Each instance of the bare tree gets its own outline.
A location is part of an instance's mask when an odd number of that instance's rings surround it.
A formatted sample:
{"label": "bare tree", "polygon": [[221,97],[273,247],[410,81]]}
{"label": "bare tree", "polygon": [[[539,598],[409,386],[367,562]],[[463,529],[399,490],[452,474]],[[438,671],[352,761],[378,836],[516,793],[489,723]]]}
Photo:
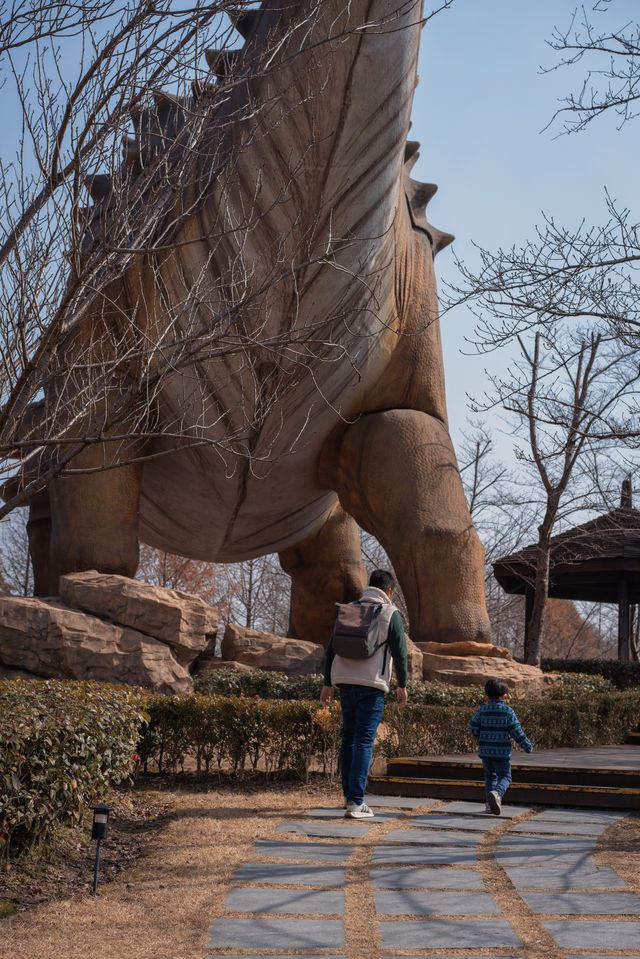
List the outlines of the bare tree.
{"label": "bare tree", "polygon": [[485,550],[485,596],[495,644],[509,649],[512,654],[518,656],[522,654],[522,604],[519,597],[505,593],[495,580],[492,564],[496,559],[523,546],[530,532],[537,503],[529,484],[525,483],[501,462],[495,451],[495,440],[482,420],[473,419],[463,433],[458,452],[461,474],[470,513]]}
{"label": "bare tree", "polygon": [[182,590],[199,596],[211,605],[216,605],[224,577],[216,564],[199,561],[158,550],[143,544],[140,550],[140,561],[136,578],[145,582],[165,588]]}
{"label": "bare tree", "polygon": [[219,609],[223,625],[229,622],[241,623],[248,628],[257,629],[285,636],[289,633],[290,577],[281,569],[277,555],[272,554],[237,563],[217,567],[220,575],[219,586],[215,604]]}
{"label": "bare tree", "polygon": [[27,515],[25,509],[18,509],[0,524],[0,589],[10,594],[25,596],[31,595],[33,591],[33,577],[29,553],[29,545],[27,527]]}
{"label": "bare tree", "polygon": [[606,440],[611,445],[621,430],[627,434],[637,429],[637,387],[640,376],[634,352],[615,341],[605,341],[601,334],[589,334],[583,337],[542,334],[537,331],[529,341],[519,336],[520,359],[505,378],[494,377],[494,386],[501,405],[515,417],[516,428],[526,435],[526,448],[521,448],[519,455],[522,465],[534,471],[543,492],[538,533],[532,606],[528,612],[524,656],[528,663],[539,664],[549,586],[549,567],[552,533],[557,520],[589,505],[589,496],[592,492],[590,461],[586,452],[603,451]]}
{"label": "bare tree", "polygon": [[[507,343],[533,327],[547,330],[564,321],[577,321],[605,334],[624,338],[637,347],[640,324],[637,266],[640,261],[640,226],[636,211],[620,206],[611,192],[605,192],[607,218],[603,224],[589,223],[587,219],[571,226],[558,223],[552,214],[544,215],[531,240],[493,251],[477,246],[480,263],[474,268],[459,261],[462,280],[451,288],[451,303],[466,301],[479,318],[475,341],[481,351]],[[614,18],[619,8],[615,0],[598,0],[590,7],[578,7],[567,28],[556,28],[549,45],[560,56],[550,70],[586,68],[578,91],[567,96],[550,121],[564,133],[574,135],[605,114],[616,114],[619,126],[637,119],[640,100],[640,26],[637,20],[616,25]]]}

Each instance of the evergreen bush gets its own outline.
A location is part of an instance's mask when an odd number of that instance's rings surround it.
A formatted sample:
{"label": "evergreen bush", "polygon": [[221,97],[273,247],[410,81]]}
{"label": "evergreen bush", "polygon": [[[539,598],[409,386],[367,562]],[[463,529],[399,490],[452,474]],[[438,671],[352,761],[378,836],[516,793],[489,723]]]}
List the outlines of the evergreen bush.
{"label": "evergreen bush", "polygon": [[28,851],[44,838],[55,822],[78,822],[86,806],[105,795],[110,783],[118,783],[130,776],[135,766],[134,758],[142,726],[146,719],[143,691],[95,682],[0,680],[0,860]]}
{"label": "evergreen bush", "polygon": [[607,679],[618,689],[622,690],[640,687],[640,663],[630,661],[595,659],[561,659],[543,658],[541,662],[541,669],[546,672],[566,672],[599,675]]}
{"label": "evergreen bush", "polygon": [[271,779],[293,774],[307,781],[311,764],[316,764],[326,776],[332,777],[336,773],[341,724],[339,706],[326,707],[316,700],[282,700],[241,697],[203,696],[197,694],[189,697],[152,696],[148,699],[149,722],[138,748],[145,770],[155,767],[160,773],[184,770],[187,758],[195,762],[196,772],[208,774],[213,770],[227,770],[237,775],[243,771],[260,769]]}

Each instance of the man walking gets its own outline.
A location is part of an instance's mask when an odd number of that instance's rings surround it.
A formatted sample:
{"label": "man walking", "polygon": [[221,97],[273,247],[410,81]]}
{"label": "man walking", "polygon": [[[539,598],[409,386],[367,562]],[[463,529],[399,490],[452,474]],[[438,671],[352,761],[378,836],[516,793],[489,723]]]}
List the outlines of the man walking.
{"label": "man walking", "polygon": [[380,604],[380,610],[375,620],[374,653],[367,659],[351,659],[335,654],[333,647],[335,628],[327,649],[324,667],[324,684],[320,698],[325,705],[333,700],[333,686],[339,686],[342,715],[342,737],[340,753],[341,774],[347,818],[363,819],[373,817],[374,812],[363,802],[377,729],[383,714],[385,693],[389,693],[392,664],[394,665],[398,684],[397,701],[401,706],[407,703],[407,649],[403,625],[399,612],[392,602],[395,580],[390,572],[383,570],[374,570],[370,576],[369,585],[358,602],[362,604]]}

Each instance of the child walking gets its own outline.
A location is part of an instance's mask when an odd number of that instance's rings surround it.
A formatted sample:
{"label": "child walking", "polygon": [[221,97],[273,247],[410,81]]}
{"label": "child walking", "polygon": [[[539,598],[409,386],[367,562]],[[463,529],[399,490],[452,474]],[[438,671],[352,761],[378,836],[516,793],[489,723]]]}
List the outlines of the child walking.
{"label": "child walking", "polygon": [[469,724],[469,731],[478,741],[478,753],[483,763],[485,782],[486,810],[500,816],[502,800],[511,782],[511,737],[526,753],[531,753],[533,749],[532,744],[524,733],[513,709],[506,704],[510,689],[505,681],[491,678],[484,686],[488,702],[477,711]]}

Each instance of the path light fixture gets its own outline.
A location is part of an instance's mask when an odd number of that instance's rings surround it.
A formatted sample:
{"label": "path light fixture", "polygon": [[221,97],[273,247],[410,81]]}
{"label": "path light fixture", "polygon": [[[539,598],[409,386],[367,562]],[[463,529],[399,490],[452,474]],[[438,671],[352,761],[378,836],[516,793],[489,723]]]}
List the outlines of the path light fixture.
{"label": "path light fixture", "polygon": [[94,896],[97,892],[98,880],[98,874],[100,859],[100,854],[101,842],[107,838],[109,818],[111,807],[101,803],[93,807],[92,839],[97,841],[94,874],[93,890]]}

